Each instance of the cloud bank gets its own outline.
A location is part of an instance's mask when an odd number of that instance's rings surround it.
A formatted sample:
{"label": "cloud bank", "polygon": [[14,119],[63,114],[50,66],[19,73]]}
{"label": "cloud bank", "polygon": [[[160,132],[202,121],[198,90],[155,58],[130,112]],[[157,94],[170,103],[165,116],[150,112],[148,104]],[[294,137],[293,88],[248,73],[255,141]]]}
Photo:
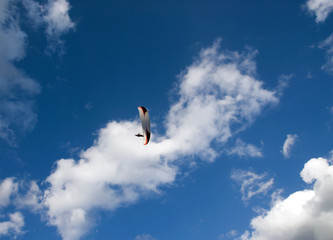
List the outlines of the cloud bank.
{"label": "cloud bank", "polygon": [[92,146],[81,153],[80,159],[61,159],[57,161],[54,169],[51,174],[46,180],[49,186],[44,193],[42,204],[45,209],[49,224],[57,227],[59,232],[64,240],[75,240],[81,238],[93,225],[93,210],[100,209],[114,210],[118,208],[135,202],[142,196],[148,193],[157,193],[161,191],[160,187],[173,183],[179,171],[179,166],[186,164],[187,158],[201,159],[205,161],[212,161],[220,154],[213,145],[221,146],[236,133],[246,128],[261,112],[264,107],[278,102],[275,91],[270,91],[263,88],[263,83],[255,78],[255,63],[253,59],[255,52],[244,53],[221,51],[219,40],[212,46],[202,50],[194,62],[179,75],[178,100],[172,104],[165,119],[165,134],[161,135],[154,134],[148,146],[144,146],[134,135],[141,127],[139,121],[113,121],[108,123],[106,127],[99,130],[98,137]]}
{"label": "cloud bank", "polygon": [[295,192],[284,199],[276,200],[271,209],[267,211],[263,214],[252,219],[251,224],[252,231],[247,231],[238,239],[245,240],[276,240],[280,239],[291,240],[302,240],[309,239],[328,240],[332,239],[333,233],[333,166],[329,164],[329,160],[322,158],[313,158],[306,163],[300,174],[304,182],[308,184],[313,184],[309,188],[304,190]]}

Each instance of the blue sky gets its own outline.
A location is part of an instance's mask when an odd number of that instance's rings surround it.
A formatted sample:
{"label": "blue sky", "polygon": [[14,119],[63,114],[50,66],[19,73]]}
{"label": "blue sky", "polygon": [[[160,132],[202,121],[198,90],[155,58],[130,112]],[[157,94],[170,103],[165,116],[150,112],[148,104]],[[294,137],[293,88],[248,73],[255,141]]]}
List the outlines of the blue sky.
{"label": "blue sky", "polygon": [[[271,1],[213,1],[155,1],[1,0],[0,8],[0,239],[60,239],[67,240],[90,239],[145,240],[191,239],[196,240],[246,240],[309,239],[330,240],[333,233],[333,148],[332,144],[333,110],[333,29],[333,0]],[[149,110],[152,126],[152,141],[146,146],[134,135],[141,129],[137,107],[142,105]]]}

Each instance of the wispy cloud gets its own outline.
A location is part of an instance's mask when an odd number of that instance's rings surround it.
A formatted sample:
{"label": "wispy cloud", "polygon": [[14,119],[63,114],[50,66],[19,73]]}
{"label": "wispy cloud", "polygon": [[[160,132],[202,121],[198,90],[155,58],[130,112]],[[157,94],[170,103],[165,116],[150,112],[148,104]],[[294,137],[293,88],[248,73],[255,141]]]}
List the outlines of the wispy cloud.
{"label": "wispy cloud", "polygon": [[310,188],[295,192],[291,194],[286,198],[275,201],[271,209],[251,220],[251,231],[245,231],[240,239],[245,240],[278,240],[283,239],[287,240],[304,239],[316,239],[327,240],[332,239],[333,233],[333,166],[329,164],[327,159],[321,158],[308,160],[301,172],[301,176],[304,182],[308,184],[313,184]]}
{"label": "wispy cloud", "polygon": [[58,53],[62,53],[64,44],[60,37],[75,27],[75,25],[69,15],[69,11],[71,7],[67,0],[48,0],[46,3],[42,4],[34,0],[23,0],[23,4],[28,11],[28,15],[32,21],[36,26],[45,26],[45,30],[49,44],[49,50],[52,52],[58,51]]}
{"label": "wispy cloud", "polygon": [[0,89],[0,137],[12,145],[16,145],[16,140],[17,134],[22,134],[33,129],[37,119],[34,109],[34,102],[33,97],[40,92],[40,85],[34,80],[30,78],[21,70],[15,67],[15,62],[20,60],[25,57],[26,38],[26,34],[20,29],[17,10],[15,6],[16,1],[9,0],[5,0],[0,2]]}
{"label": "wispy cloud", "polygon": [[332,34],[322,42],[319,44],[319,48],[326,50],[326,61],[325,65],[322,66],[322,69],[332,74],[333,72],[333,34]]}
{"label": "wispy cloud", "polygon": [[229,232],[225,234],[221,234],[218,239],[220,240],[225,239],[234,239],[238,234],[239,233],[235,230],[230,230]]}
{"label": "wispy cloud", "polygon": [[85,104],[84,108],[87,110],[91,110],[93,106],[90,102],[89,102]]}
{"label": "wispy cloud", "polygon": [[239,157],[244,157],[248,156],[253,157],[262,157],[262,153],[260,149],[257,147],[251,144],[244,143],[241,139],[238,139],[237,138],[235,146],[230,150],[226,152],[229,154],[235,154],[241,156]]}
{"label": "wispy cloud", "polygon": [[135,240],[157,240],[157,239],[152,237],[151,235],[147,234],[141,234],[143,235],[139,235],[135,237]]}
{"label": "wispy cloud", "polygon": [[[33,129],[37,121],[37,115],[35,112],[35,96],[41,92],[40,84],[35,80],[29,77],[23,70],[16,67],[16,63],[25,57],[27,44],[26,42],[27,34],[20,28],[20,21],[24,15],[18,6],[18,1],[12,0],[2,0],[0,3],[0,94],[0,138],[6,141],[12,146],[16,146],[18,136],[22,136]],[[33,0],[24,0],[23,4],[28,11],[28,14],[35,24],[39,25],[43,23],[46,27],[46,35],[50,42],[54,42],[55,46],[51,43],[50,48],[55,49],[62,44],[60,37],[74,27],[74,23],[70,19],[68,13],[70,6],[66,0],[49,0],[44,6]]]}
{"label": "wispy cloud", "polygon": [[283,95],[284,90],[289,86],[290,81],[294,76],[294,74],[283,74],[285,75],[281,75],[279,78],[278,84],[277,91],[280,96]]}
{"label": "wispy cloud", "polygon": [[46,180],[48,187],[44,193],[43,206],[46,210],[49,224],[57,227],[64,240],[77,240],[86,233],[93,225],[93,219],[92,210],[99,209],[114,210],[118,208],[135,202],[148,192],[160,193],[160,186],[173,183],[186,156],[190,156],[207,161],[213,161],[220,153],[211,146],[211,142],[222,143],[247,126],[260,114],[263,108],[269,104],[276,104],[278,100],[274,91],[264,90],[262,82],[255,79],[255,64],[253,60],[254,52],[244,53],[221,51],[219,41],[212,46],[203,50],[193,63],[182,72],[179,77],[179,98],[170,108],[165,120],[165,127],[166,131],[164,135],[153,135],[151,141],[148,146],[143,146],[141,140],[132,136],[141,128],[139,121],[110,121],[105,128],[100,129],[94,145],[82,152],[79,160],[71,159],[62,159],[56,162],[56,166],[51,174]]}
{"label": "wispy cloud", "polygon": [[[317,23],[322,22],[324,22],[328,16],[333,10],[333,1],[331,0],[308,0],[305,6],[307,7],[307,8],[310,12],[311,13],[316,15],[316,21]],[[319,48],[326,50],[326,62],[322,67],[322,69],[332,74],[333,72],[333,34],[332,34],[323,41],[319,43]]]}
{"label": "wispy cloud", "polygon": [[261,194],[266,194],[271,188],[274,182],[274,178],[267,179],[267,175],[263,174],[259,175],[254,172],[245,170],[238,169],[233,171],[230,178],[237,182],[238,185],[240,185],[240,191],[242,195],[242,200],[245,202],[249,200],[256,195]]}
{"label": "wispy cloud", "polygon": [[315,15],[316,17],[316,21],[317,23],[325,21],[328,15],[332,12],[333,8],[333,2],[330,0],[308,0],[305,5],[308,10],[310,13]]}
{"label": "wispy cloud", "polygon": [[282,151],[281,151],[284,156],[284,157],[289,158],[290,156],[291,150],[294,145],[295,144],[298,137],[298,135],[294,134],[288,134],[283,146]]}

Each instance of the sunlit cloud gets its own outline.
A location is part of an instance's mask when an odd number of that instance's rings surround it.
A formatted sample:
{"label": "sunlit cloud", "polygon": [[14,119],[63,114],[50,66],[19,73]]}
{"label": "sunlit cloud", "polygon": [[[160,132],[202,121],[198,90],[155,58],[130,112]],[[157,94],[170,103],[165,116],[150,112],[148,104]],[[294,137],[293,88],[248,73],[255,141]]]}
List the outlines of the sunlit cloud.
{"label": "sunlit cloud", "polygon": [[150,143],[146,146],[134,135],[141,127],[139,121],[112,121],[99,131],[93,146],[81,152],[80,159],[62,159],[57,161],[54,169],[51,174],[46,180],[48,187],[44,192],[43,203],[48,219],[49,224],[57,227],[62,238],[66,240],[75,240],[80,238],[92,228],[94,220],[93,210],[98,209],[114,210],[134,203],[147,193],[160,193],[162,186],[172,185],[180,171],[178,166],[183,164],[189,158],[193,164],[193,157],[205,161],[214,161],[219,154],[219,150],[212,146],[213,142],[221,146],[238,132],[243,130],[253,122],[265,106],[278,103],[275,91],[270,91],[263,88],[263,83],[255,78],[255,64],[253,60],[255,52],[244,53],[221,51],[219,41],[212,46],[202,50],[194,62],[179,75],[178,101],[172,104],[165,120],[165,134],[159,135],[154,132]]}
{"label": "sunlit cloud", "polygon": [[333,166],[329,164],[328,160],[323,158],[315,158],[308,161],[301,172],[301,177],[305,183],[309,184],[308,188],[292,193],[287,198],[276,200],[270,209],[266,211],[262,214],[252,219],[250,224],[251,226],[251,231],[245,231],[243,235],[236,239],[247,240],[276,240],[283,239],[287,240],[304,239],[313,239],[328,240],[332,239],[333,233]]}

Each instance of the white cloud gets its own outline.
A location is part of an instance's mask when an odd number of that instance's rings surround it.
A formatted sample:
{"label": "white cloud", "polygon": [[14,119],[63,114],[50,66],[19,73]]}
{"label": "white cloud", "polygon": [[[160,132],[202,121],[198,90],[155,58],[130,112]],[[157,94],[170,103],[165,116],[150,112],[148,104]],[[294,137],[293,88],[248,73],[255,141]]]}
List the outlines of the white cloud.
{"label": "white cloud", "polygon": [[218,239],[222,240],[220,239],[232,239],[239,234],[238,233],[236,230],[230,230],[228,233],[224,234],[220,234],[218,238]]}
{"label": "white cloud", "polygon": [[[41,92],[41,87],[35,80],[28,77],[24,71],[16,67],[15,63],[25,57],[26,42],[27,34],[20,29],[20,19],[23,16],[18,9],[16,0],[1,0],[0,5],[0,101],[0,138],[6,141],[12,146],[16,145],[18,136],[22,136],[33,129],[37,121],[37,116],[35,112],[34,96]],[[61,52],[63,44],[60,37],[74,27],[74,24],[69,17],[68,13],[70,6],[66,0],[49,0],[43,5],[33,0],[23,0],[23,4],[27,10],[29,16],[36,25],[44,24],[46,28],[46,34],[50,44],[49,49],[53,51],[58,50]]]}
{"label": "white cloud", "polygon": [[333,151],[332,149],[329,153],[328,158],[328,162],[332,164],[333,164]]}
{"label": "white cloud", "polygon": [[333,73],[333,35],[332,33],[329,37],[319,44],[319,48],[327,50],[326,51],[326,61],[325,65],[322,66],[322,69],[330,73]]}
{"label": "white cloud", "polygon": [[228,154],[236,154],[240,156],[241,157],[249,156],[252,157],[262,157],[262,153],[260,149],[257,147],[251,144],[247,144],[242,141],[241,139],[237,139],[236,141],[236,145],[230,150],[229,149]]}
{"label": "white cloud", "polygon": [[169,165],[167,160],[161,156],[157,148],[158,144],[151,142],[149,147],[143,146],[140,139],[135,138],[134,135],[141,127],[138,122],[110,122],[106,128],[100,130],[98,138],[94,145],[81,154],[82,159],[76,163],[73,159],[63,159],[58,161],[55,171],[47,178],[47,182],[52,186],[44,193],[44,204],[48,209],[49,223],[58,227],[60,233],[65,240],[73,239],[77,239],[88,230],[91,222],[89,211],[96,208],[102,208],[112,210],[124,205],[135,202],[144,192],[151,191],[156,192],[159,185],[173,182],[176,174],[176,170],[173,166]]}
{"label": "white cloud", "polygon": [[70,29],[74,27],[74,23],[72,21],[69,16],[70,5],[68,1],[66,0],[49,0],[46,6],[46,13],[44,16],[44,20],[47,24],[47,28],[46,30],[49,35],[53,35],[58,36],[63,34],[70,30]]}
{"label": "white cloud", "polygon": [[10,197],[14,194],[16,194],[18,188],[18,184],[15,182],[13,178],[7,178],[1,182],[0,185],[0,208],[6,207],[6,206],[10,204]]}
{"label": "white cloud", "polygon": [[151,235],[147,234],[141,234],[143,235],[139,235],[135,237],[135,240],[157,240],[157,239],[152,237]]}
{"label": "white cloud", "polygon": [[48,0],[46,3],[42,4],[39,3],[34,0],[23,0],[23,3],[28,12],[28,15],[33,22],[37,26],[45,26],[45,29],[49,43],[49,50],[54,51],[59,50],[61,54],[63,45],[63,41],[61,40],[61,36],[69,31],[75,27],[74,23],[71,19],[69,15],[69,11],[71,7],[67,0]]}
{"label": "white cloud", "polygon": [[290,156],[291,149],[294,145],[298,137],[298,135],[294,134],[289,134],[288,133],[287,138],[284,143],[282,150],[282,155],[283,153],[284,157],[289,158]]}
{"label": "white cloud", "polygon": [[13,202],[13,203],[16,207],[21,209],[28,208],[30,211],[35,212],[40,211],[42,207],[41,203],[42,199],[42,192],[36,182],[37,181],[29,181],[23,182],[25,181],[20,181],[18,184],[19,191],[17,193]]}
{"label": "white cloud", "polygon": [[[0,182],[0,211],[2,212],[6,207],[12,206],[17,207],[17,203],[20,202],[21,204],[25,203],[25,207],[29,206],[30,207],[35,207],[31,200],[33,198],[33,194],[30,189],[23,197],[19,194],[20,188],[20,183],[13,178],[6,178]],[[24,233],[22,229],[24,225],[24,219],[23,215],[19,212],[14,212],[16,213],[9,214],[9,220],[5,221],[0,221],[0,237],[5,236],[10,236],[15,238],[19,235]],[[39,188],[34,181],[30,186],[34,185],[33,189]],[[4,215],[0,214],[0,218],[4,218]],[[26,201],[29,200],[30,202]]]}
{"label": "white cloud", "polygon": [[316,21],[317,23],[325,21],[328,15],[332,12],[333,8],[333,1],[331,0],[308,0],[306,4],[306,6],[310,12],[311,13],[316,15]]}
{"label": "white cloud", "polygon": [[20,29],[17,9],[15,8],[16,1],[10,0],[2,0],[0,6],[0,90],[0,137],[12,145],[16,145],[16,137],[18,133],[20,135],[34,128],[37,118],[34,109],[34,105],[33,96],[40,92],[40,86],[36,81],[30,78],[21,70],[15,67],[14,63],[25,57],[26,38],[26,34]]}
{"label": "white cloud", "polygon": [[264,214],[256,217],[251,222],[251,232],[247,231],[243,234],[243,239],[250,240],[278,240],[282,239],[289,240],[303,240],[308,239],[331,240],[333,235],[333,166],[329,164],[327,159],[321,158],[313,159],[308,161],[301,172],[301,176],[304,182],[308,184],[313,184],[310,188],[293,193],[286,198],[275,202],[271,209]]}
{"label": "white cloud", "polygon": [[15,239],[18,235],[22,234],[22,229],[24,225],[24,219],[21,213],[20,212],[16,212],[12,214],[9,214],[9,221],[0,222],[0,237],[3,236],[11,236]]}
{"label": "white cloud", "polygon": [[281,75],[279,78],[278,84],[277,91],[280,96],[283,95],[284,90],[289,86],[290,81],[294,76],[294,74],[287,74],[289,75],[283,74],[285,75]]}
{"label": "white cloud", "polygon": [[246,201],[250,200],[253,196],[260,194],[266,194],[271,188],[274,182],[273,178],[267,180],[266,178],[266,174],[263,174],[259,175],[253,172],[239,169],[236,170],[231,173],[231,178],[237,182],[241,187],[240,189],[242,196],[242,200],[246,202]]}
{"label": "white cloud", "polygon": [[135,202],[143,195],[150,192],[158,193],[162,185],[172,184],[179,173],[177,166],[182,164],[184,157],[191,157],[192,163],[194,155],[206,161],[213,161],[219,153],[210,146],[213,141],[218,144],[226,142],[229,138],[249,125],[260,113],[263,108],[269,104],[276,104],[278,100],[274,91],[265,90],[262,83],[253,77],[255,65],[253,61],[254,53],[240,54],[236,52],[223,52],[219,50],[219,41],[211,47],[203,50],[198,58],[179,77],[179,100],[172,105],[165,119],[166,134],[159,136],[153,133],[152,139],[148,146],[144,146],[139,138],[133,136],[141,127],[139,121],[129,121],[111,122],[104,128],[99,131],[97,139],[91,147],[81,153],[80,160],[68,159],[58,160],[52,173],[45,181],[50,185],[44,193],[43,205],[47,210],[49,224],[56,226],[64,240],[77,240],[86,233],[92,225],[93,219],[92,210],[99,209],[114,210],[118,208]]}
{"label": "white cloud", "polygon": [[37,184],[36,181],[26,181],[22,180],[18,181],[14,178],[6,178],[0,182],[0,211],[6,207],[13,205],[17,208],[28,208],[33,211],[41,209],[41,201],[42,193]]}
{"label": "white cloud", "polygon": [[[18,181],[13,178],[6,178],[0,182],[0,216],[1,220],[6,216],[2,214],[2,211],[7,211],[12,208],[19,209],[27,209],[33,212],[41,211],[41,196],[41,192],[36,182],[34,181]],[[10,220],[0,221],[0,237],[5,236],[9,236],[15,239],[19,235],[25,234],[22,230],[24,226],[24,218],[21,212],[17,211],[11,214],[8,214]]]}

